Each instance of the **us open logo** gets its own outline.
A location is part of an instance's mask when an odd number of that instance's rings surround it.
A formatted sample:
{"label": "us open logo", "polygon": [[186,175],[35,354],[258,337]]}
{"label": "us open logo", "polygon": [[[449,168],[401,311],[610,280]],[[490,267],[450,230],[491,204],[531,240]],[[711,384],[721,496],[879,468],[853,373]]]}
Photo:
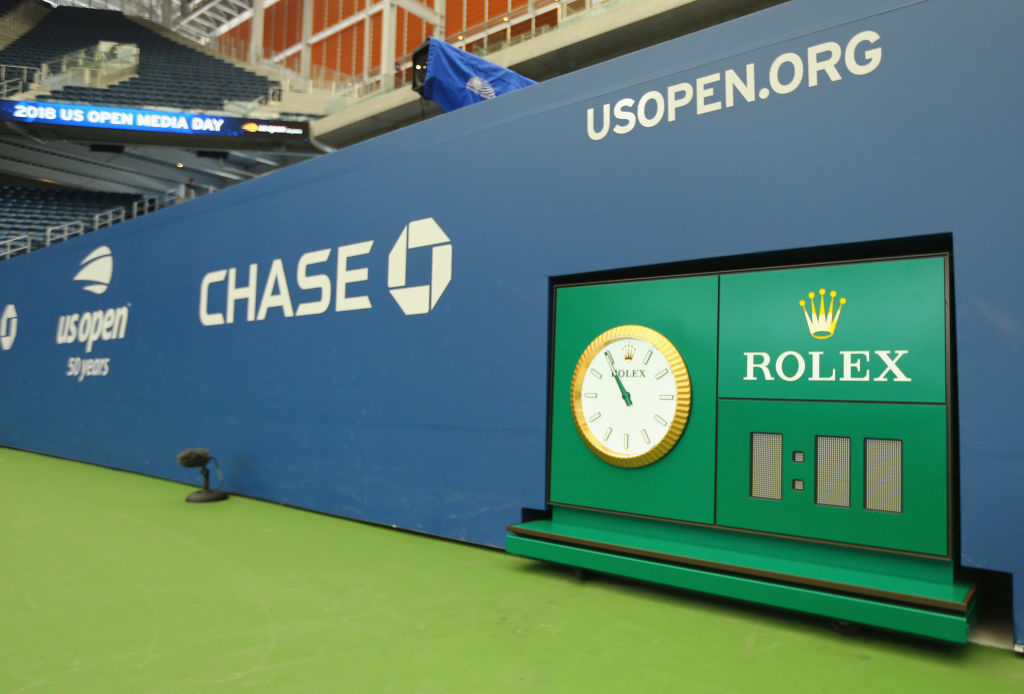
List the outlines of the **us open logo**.
{"label": "us open logo", "polygon": [[[80,311],[59,316],[56,333],[56,345],[81,343],[86,353],[91,353],[96,343],[123,339],[125,335],[129,316],[130,303],[122,306],[103,309],[87,307]],[[100,295],[106,292],[112,279],[114,264],[113,256],[110,248],[104,245],[98,247],[91,252],[79,263],[81,268],[73,278],[74,281],[86,283],[80,288],[89,293]]]}
{"label": "us open logo", "polygon": [[467,90],[477,95],[486,100],[495,98],[496,94],[492,85],[486,80],[478,76],[472,76],[465,85]]}
{"label": "us open logo", "polygon": [[85,257],[81,262],[81,270],[74,276],[73,280],[86,283],[81,289],[99,295],[105,293],[111,281],[113,273],[113,258],[110,248],[106,246],[100,246]]}
{"label": "us open logo", "polygon": [[0,350],[7,351],[13,346],[17,333],[17,312],[14,304],[7,304],[0,315]]}

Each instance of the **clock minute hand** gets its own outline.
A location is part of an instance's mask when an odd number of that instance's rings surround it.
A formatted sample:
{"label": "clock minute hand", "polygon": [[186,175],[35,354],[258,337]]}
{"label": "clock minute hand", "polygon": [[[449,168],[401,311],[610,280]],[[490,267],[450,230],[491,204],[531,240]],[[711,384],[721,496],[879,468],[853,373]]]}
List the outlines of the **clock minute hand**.
{"label": "clock minute hand", "polygon": [[612,374],[619,388],[621,394],[627,406],[631,406],[632,403],[630,395],[624,386],[616,371],[613,359],[609,352],[605,350],[604,354],[609,362]]}

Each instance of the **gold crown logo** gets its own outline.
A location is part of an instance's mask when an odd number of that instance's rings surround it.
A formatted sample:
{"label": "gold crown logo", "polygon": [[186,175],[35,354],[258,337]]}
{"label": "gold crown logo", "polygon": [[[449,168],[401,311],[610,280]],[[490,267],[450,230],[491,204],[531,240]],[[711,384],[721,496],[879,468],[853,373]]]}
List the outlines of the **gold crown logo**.
{"label": "gold crown logo", "polygon": [[633,359],[636,350],[635,345],[629,344],[625,344],[622,349],[622,353],[624,360],[629,361]]}
{"label": "gold crown logo", "polygon": [[805,300],[800,300],[799,304],[803,309],[809,332],[816,339],[828,339],[834,334],[839,318],[842,307],[846,302],[845,298],[839,298],[839,308],[835,308],[837,291],[833,290],[829,292],[830,300],[827,313],[825,309],[825,298],[826,290],[822,287],[819,291],[820,299],[819,307],[815,307],[815,292],[809,292],[810,306],[811,311],[808,313]]}

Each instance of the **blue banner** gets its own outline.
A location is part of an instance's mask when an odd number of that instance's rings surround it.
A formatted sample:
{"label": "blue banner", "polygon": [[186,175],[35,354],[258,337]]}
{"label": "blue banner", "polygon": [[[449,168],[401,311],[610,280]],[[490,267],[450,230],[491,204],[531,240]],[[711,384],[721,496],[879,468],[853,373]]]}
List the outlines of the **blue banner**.
{"label": "blue banner", "polygon": [[447,112],[537,83],[515,72],[436,39],[430,38],[423,97],[434,101]]}
{"label": "blue banner", "polygon": [[248,119],[218,115],[110,106],[98,106],[82,104],[23,101],[0,101],[0,120],[32,124],[43,124],[123,130],[157,132],[191,135],[213,135],[248,138],[273,136],[278,137],[291,137],[302,140],[308,139],[308,124],[301,122]]}

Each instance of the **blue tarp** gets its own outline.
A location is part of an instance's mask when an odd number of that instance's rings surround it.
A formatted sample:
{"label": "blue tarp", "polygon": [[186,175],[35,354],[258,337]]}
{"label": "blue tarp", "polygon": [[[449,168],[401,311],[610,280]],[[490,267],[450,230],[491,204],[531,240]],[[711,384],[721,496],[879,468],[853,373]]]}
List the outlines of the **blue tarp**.
{"label": "blue tarp", "polygon": [[422,96],[435,102],[447,112],[537,83],[515,72],[431,37],[425,79]]}

